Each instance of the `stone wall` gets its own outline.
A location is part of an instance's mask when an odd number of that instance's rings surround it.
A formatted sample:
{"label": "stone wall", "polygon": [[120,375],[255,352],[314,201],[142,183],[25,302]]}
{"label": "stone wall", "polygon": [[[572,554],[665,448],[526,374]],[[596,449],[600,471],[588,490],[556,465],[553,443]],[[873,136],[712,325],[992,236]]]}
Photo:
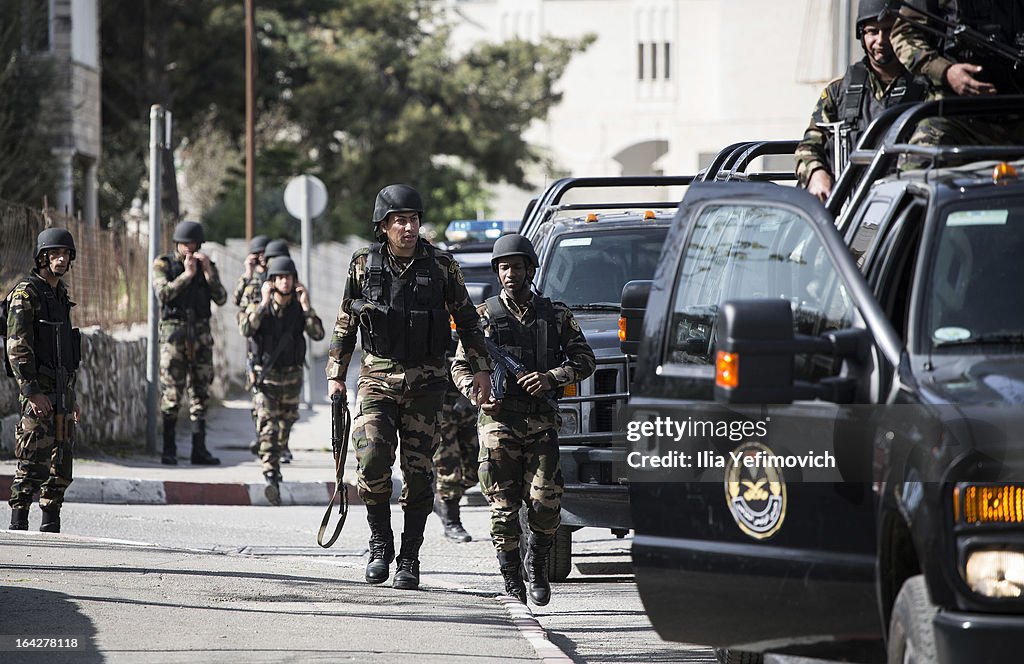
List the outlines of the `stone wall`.
{"label": "stone wall", "polygon": [[[97,327],[82,329],[82,364],[79,370],[76,397],[82,409],[82,421],[76,432],[76,441],[91,447],[110,441],[121,441],[141,437],[146,425],[146,338],[144,326],[137,326],[130,330],[120,331],[114,336]],[[6,378],[0,382],[0,412],[4,413],[0,435],[0,447],[13,451],[15,428],[18,416],[17,384],[14,378]]]}

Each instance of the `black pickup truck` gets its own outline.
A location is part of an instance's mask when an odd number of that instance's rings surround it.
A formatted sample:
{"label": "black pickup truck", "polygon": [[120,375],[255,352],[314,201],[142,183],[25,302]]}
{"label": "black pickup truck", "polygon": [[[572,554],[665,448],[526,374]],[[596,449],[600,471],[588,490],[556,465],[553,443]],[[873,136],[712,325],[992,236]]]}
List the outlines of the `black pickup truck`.
{"label": "black pickup truck", "polygon": [[[622,299],[626,350],[639,349],[626,418],[630,491],[635,536],[632,551],[638,587],[651,621],[663,639],[715,645],[723,662],[757,662],[765,652],[869,662],[1019,662],[1024,641],[1024,273],[1024,146],[924,148],[905,144],[917,120],[940,109],[934,102],[888,115],[854,154],[855,165],[826,208],[802,191],[765,183],[735,182],[691,185],[680,207],[652,282],[629,284]],[[939,162],[926,170],[891,173],[900,153]],[[1024,108],[1024,98],[989,99],[979,110],[996,114]],[[966,110],[956,99],[942,108],[948,113]]]}

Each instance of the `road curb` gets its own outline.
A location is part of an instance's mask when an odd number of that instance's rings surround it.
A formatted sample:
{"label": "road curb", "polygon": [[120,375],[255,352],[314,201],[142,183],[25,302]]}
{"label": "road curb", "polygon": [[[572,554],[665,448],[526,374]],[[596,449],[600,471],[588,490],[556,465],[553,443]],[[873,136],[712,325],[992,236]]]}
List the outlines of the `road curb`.
{"label": "road curb", "polygon": [[[85,503],[147,505],[241,505],[270,506],[264,494],[265,483],[209,483],[98,477],[76,477],[66,493],[65,499],[67,503]],[[288,482],[281,483],[281,505],[326,505],[334,494],[335,482]],[[9,496],[13,475],[0,475],[0,495]],[[355,486],[344,484],[350,505],[362,504]]]}
{"label": "road curb", "polygon": [[572,664],[573,660],[556,645],[549,640],[547,632],[540,624],[529,607],[512,598],[504,596],[497,596],[496,601],[503,605],[513,624],[534,649],[542,662],[554,664]]}

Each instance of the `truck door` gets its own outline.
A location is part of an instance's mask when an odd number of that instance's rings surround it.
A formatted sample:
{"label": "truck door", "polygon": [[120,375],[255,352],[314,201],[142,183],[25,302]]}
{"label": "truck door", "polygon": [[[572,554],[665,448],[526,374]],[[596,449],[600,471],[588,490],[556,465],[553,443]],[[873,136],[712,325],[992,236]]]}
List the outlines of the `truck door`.
{"label": "truck door", "polygon": [[[663,638],[754,651],[805,651],[820,646],[835,654],[876,647],[881,633],[875,602],[875,500],[871,483],[871,408],[885,389],[880,365],[898,360],[899,344],[824,208],[804,192],[762,183],[721,183],[691,186],[676,217],[652,287],[626,426],[630,449],[630,498],[636,532],[632,551],[638,586],[652,623]],[[797,355],[793,369],[795,378],[813,384],[844,379],[855,387],[841,403],[800,398],[786,404],[724,405],[715,402],[717,315],[722,302],[753,299],[789,302],[795,333],[816,337],[829,332],[863,329],[871,347],[857,367],[826,353]],[[785,459],[785,467],[747,469],[745,459],[759,454]]]}

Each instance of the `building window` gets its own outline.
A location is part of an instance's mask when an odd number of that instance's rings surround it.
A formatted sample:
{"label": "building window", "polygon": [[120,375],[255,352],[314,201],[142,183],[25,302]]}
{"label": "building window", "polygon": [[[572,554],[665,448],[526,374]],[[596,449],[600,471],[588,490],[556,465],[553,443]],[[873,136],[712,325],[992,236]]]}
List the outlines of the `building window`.
{"label": "building window", "polygon": [[643,42],[638,43],[638,47],[637,51],[638,57],[638,80],[644,80],[645,67],[644,66],[644,56],[645,48]]}
{"label": "building window", "polygon": [[664,62],[664,78],[668,81],[671,77],[671,45],[668,41],[663,44]]}
{"label": "building window", "polygon": [[658,67],[657,44],[653,42],[650,45],[651,67],[651,78],[655,81],[658,77]]}

